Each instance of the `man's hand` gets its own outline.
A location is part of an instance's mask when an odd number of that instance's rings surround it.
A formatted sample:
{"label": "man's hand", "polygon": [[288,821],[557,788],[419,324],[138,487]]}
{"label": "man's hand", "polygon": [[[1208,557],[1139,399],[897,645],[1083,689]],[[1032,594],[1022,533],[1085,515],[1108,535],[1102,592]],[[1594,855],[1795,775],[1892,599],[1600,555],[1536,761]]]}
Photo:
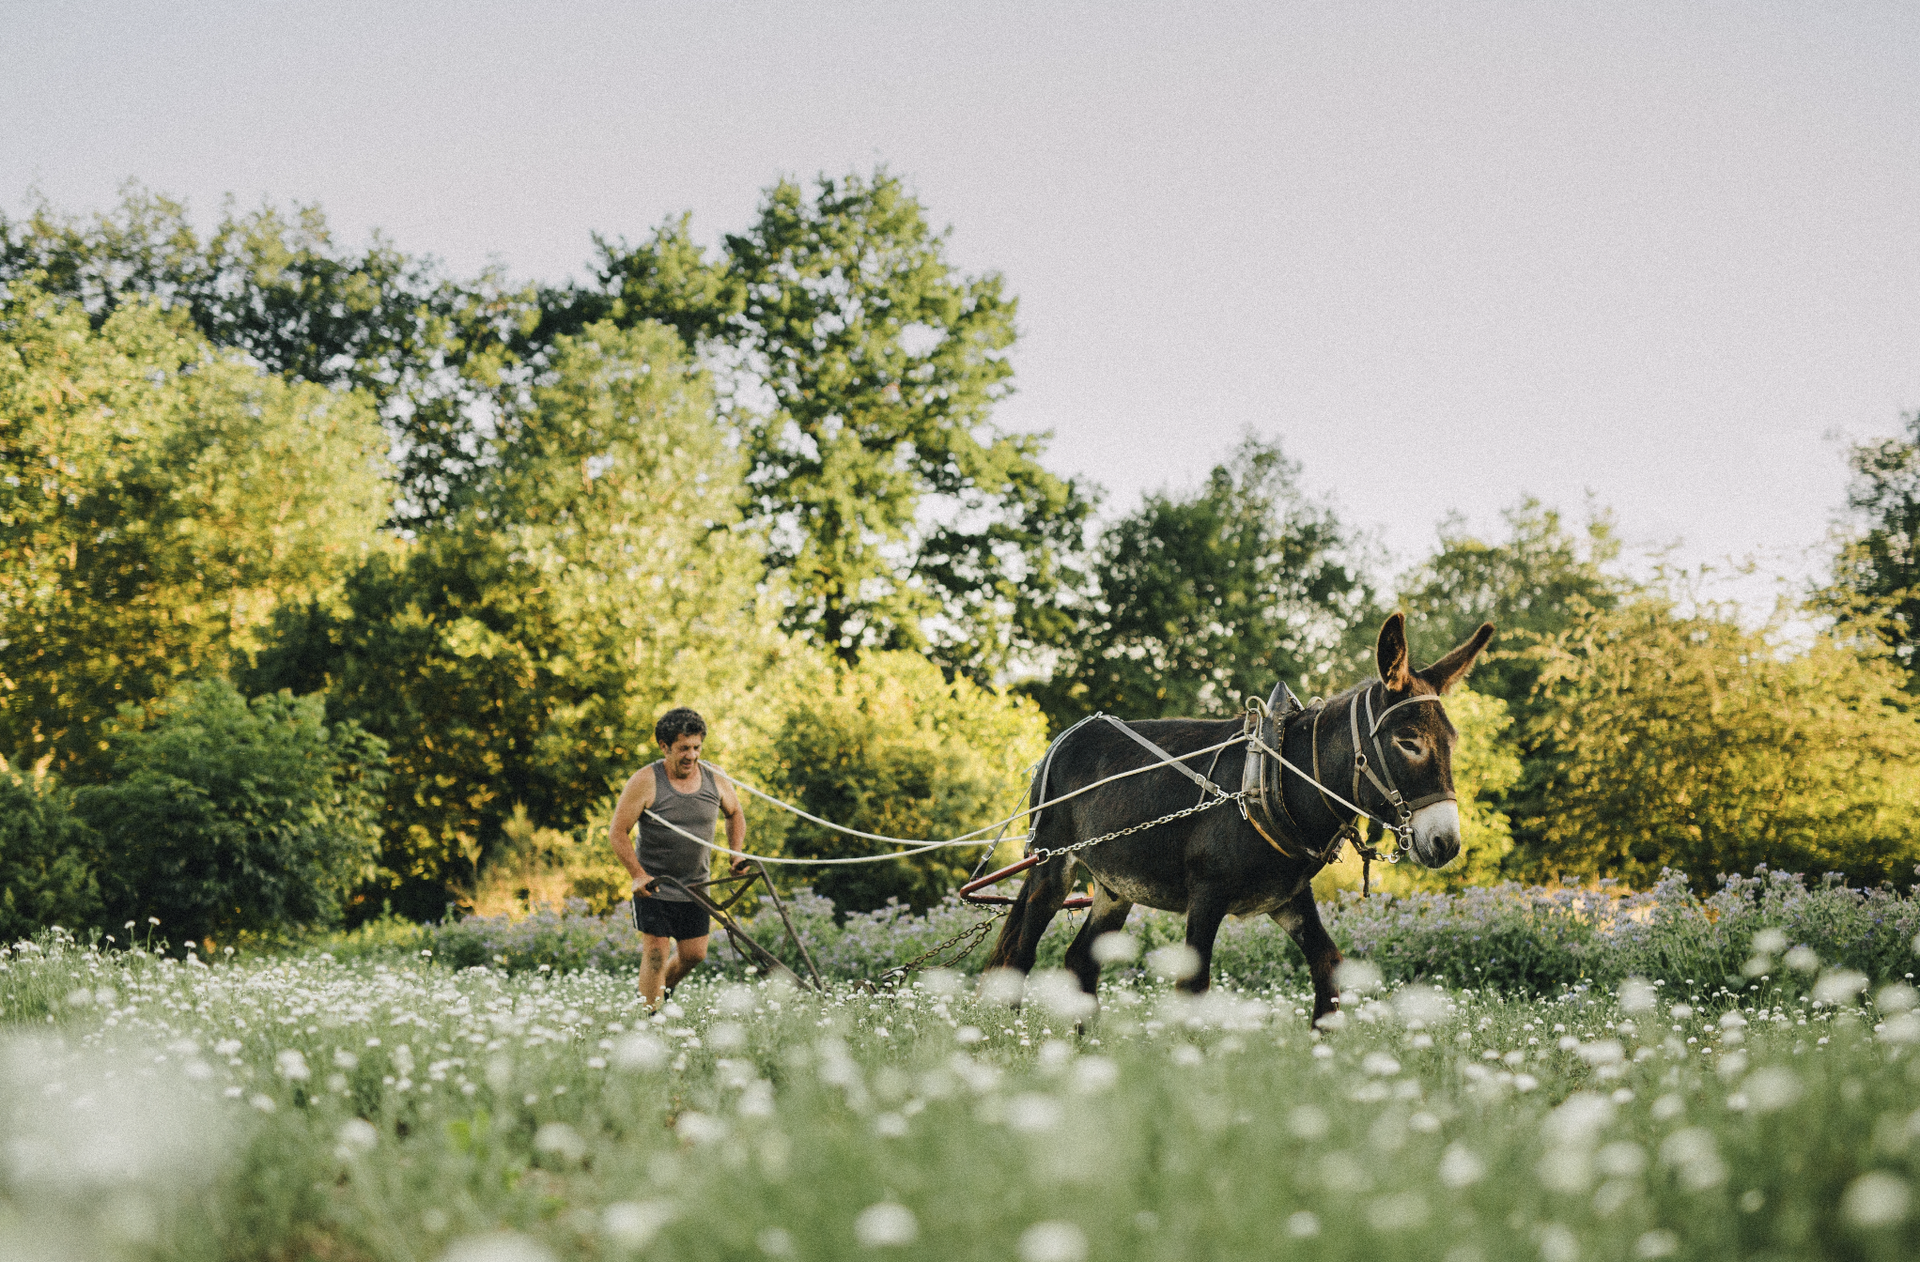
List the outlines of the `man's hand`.
{"label": "man's hand", "polygon": [[655,883],[654,879],[647,876],[643,873],[640,877],[634,878],[631,883],[631,892],[635,898],[653,897]]}
{"label": "man's hand", "polygon": [[748,858],[735,852],[736,856],[731,863],[731,871],[735,874],[744,874],[749,870],[752,861]]}

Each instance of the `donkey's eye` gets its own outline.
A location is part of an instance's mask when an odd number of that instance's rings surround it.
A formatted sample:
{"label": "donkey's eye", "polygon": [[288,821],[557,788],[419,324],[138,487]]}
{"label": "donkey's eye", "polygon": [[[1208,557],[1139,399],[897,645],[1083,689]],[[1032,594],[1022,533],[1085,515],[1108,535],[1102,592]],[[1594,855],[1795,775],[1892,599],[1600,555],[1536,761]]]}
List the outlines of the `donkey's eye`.
{"label": "donkey's eye", "polygon": [[1395,743],[1402,751],[1410,755],[1418,755],[1422,750],[1422,745],[1418,740],[1405,737],[1397,737]]}

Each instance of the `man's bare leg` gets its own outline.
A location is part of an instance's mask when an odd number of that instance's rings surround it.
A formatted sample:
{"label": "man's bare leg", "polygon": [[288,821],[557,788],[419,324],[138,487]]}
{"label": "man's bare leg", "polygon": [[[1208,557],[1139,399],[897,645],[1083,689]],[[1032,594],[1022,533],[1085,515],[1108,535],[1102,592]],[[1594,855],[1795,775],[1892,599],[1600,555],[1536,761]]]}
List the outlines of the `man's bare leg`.
{"label": "man's bare leg", "polygon": [[667,980],[670,958],[674,953],[674,941],[671,937],[641,934],[642,951],[638,982],[640,998],[649,1009],[658,1008]]}
{"label": "man's bare leg", "polygon": [[676,941],[676,952],[668,967],[665,982],[665,990],[672,991],[686,975],[706,959],[710,935],[703,935],[697,938],[683,939]]}
{"label": "man's bare leg", "polygon": [[670,991],[695,967],[706,959],[710,935],[676,941],[670,937],[643,934],[639,989],[642,1000],[650,1009],[658,1007],[665,991]]}

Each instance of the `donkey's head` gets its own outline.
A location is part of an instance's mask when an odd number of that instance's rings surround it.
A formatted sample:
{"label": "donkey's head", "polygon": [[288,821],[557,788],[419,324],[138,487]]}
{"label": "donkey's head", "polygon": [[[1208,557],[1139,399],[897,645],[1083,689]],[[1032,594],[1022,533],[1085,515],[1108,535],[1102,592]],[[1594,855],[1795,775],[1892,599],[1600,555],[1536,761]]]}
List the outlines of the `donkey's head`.
{"label": "donkey's head", "polygon": [[1427,868],[1440,868],[1456,857],[1461,848],[1461,830],[1450,759],[1458,734],[1439,703],[1400,705],[1387,714],[1386,709],[1417,697],[1440,696],[1463,676],[1496,632],[1492,623],[1483,623],[1473,635],[1433,664],[1418,670],[1411,669],[1403,614],[1396,612],[1387,619],[1379,634],[1376,647],[1379,675],[1386,692],[1384,705],[1374,711],[1379,729],[1370,741],[1362,723],[1362,735],[1369,757],[1384,759],[1387,779],[1409,804],[1427,800],[1411,816],[1413,856]]}

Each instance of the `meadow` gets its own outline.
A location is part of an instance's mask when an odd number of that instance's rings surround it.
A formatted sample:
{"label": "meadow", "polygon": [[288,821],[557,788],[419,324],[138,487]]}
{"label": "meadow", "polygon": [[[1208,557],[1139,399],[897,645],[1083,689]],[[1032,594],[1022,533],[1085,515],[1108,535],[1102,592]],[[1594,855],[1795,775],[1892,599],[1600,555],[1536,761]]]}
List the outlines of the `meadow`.
{"label": "meadow", "polygon": [[1912,986],[1817,960],[1805,942],[1760,928],[1745,972],[1730,978],[1581,981],[1542,991],[1394,982],[1366,963],[1351,966],[1337,1029],[1312,1030],[1301,985],[1223,983],[1198,1000],[1169,989],[1178,947],[1116,963],[1095,1017],[1060,973],[1035,973],[1018,1008],[1005,978],[934,972],[878,995],[839,981],[820,996],[736,967],[690,980],[659,1015],[643,1014],[625,968],[455,966],[424,949],[200,959],[43,936],[0,952],[1,1258],[353,1259],[530,1262],[543,1259],[1192,1259],[1256,1257],[1504,1260],[1912,1258],[1920,1249],[1914,1187],[1920,1164],[1920,1019]]}

